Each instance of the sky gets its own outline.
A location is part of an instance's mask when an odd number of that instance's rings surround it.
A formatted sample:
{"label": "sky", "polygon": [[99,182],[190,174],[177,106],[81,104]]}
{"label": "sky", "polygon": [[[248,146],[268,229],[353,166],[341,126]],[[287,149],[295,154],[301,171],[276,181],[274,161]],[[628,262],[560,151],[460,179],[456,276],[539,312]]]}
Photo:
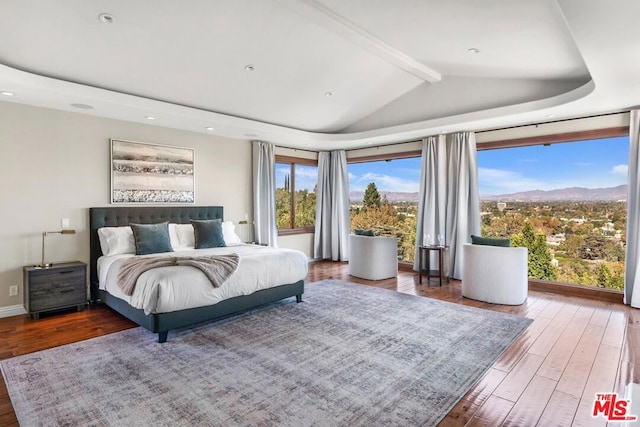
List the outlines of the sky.
{"label": "sky", "polygon": [[[478,151],[478,171],[480,196],[505,194],[533,190],[548,190],[572,187],[601,188],[618,186],[626,183],[629,144],[628,137],[620,137],[571,143],[559,143],[548,146],[536,146]],[[398,192],[419,192],[420,158],[350,164],[348,166],[350,191],[364,191],[370,182],[374,182],[379,191]],[[317,168],[297,165],[296,170],[296,188],[305,188],[312,192],[317,180]],[[285,173],[289,173],[289,166],[278,165],[276,169],[277,186],[282,187]]]}
{"label": "sky", "polygon": [[598,188],[613,187],[627,183],[627,172],[629,141],[628,136],[570,143],[559,143],[548,146],[535,146],[506,149],[486,150],[478,152],[478,176],[481,195],[497,195],[532,190],[549,190],[573,187]]}

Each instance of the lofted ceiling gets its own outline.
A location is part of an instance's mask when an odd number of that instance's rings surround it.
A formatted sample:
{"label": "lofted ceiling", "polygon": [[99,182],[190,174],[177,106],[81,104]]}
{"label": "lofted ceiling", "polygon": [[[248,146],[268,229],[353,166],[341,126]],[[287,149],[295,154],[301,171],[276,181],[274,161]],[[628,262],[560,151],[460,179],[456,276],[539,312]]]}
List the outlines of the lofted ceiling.
{"label": "lofted ceiling", "polygon": [[322,150],[380,145],[414,139],[441,132],[488,129],[619,111],[639,104],[640,97],[640,33],[634,18],[640,15],[638,0],[451,0],[192,0],[183,3],[176,0],[68,0],[59,3],[48,0],[1,0],[0,11],[0,82],[1,100],[243,139],[260,139],[291,147]]}

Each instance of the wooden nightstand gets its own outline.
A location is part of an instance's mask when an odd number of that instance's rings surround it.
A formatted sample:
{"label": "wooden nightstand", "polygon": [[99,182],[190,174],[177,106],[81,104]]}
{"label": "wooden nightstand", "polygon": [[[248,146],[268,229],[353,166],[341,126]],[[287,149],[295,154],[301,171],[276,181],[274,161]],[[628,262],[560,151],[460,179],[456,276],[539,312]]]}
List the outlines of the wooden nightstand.
{"label": "wooden nightstand", "polygon": [[72,262],[55,264],[50,268],[24,267],[24,288],[27,310],[33,319],[38,319],[40,312],[77,306],[78,311],[83,310],[87,303],[86,280],[86,263],[76,261]]}

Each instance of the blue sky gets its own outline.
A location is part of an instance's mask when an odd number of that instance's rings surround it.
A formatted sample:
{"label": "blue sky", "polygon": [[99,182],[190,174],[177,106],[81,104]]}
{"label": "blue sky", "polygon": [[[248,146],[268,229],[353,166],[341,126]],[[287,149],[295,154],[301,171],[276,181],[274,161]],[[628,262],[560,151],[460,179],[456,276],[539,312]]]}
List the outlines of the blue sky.
{"label": "blue sky", "polygon": [[478,151],[478,171],[480,191],[481,195],[507,194],[526,190],[548,190],[571,187],[602,188],[627,184],[627,171],[629,142],[628,137],[620,137],[571,143],[559,143],[548,146],[538,146]]}
{"label": "blue sky", "polygon": [[[300,165],[296,165],[296,174],[295,181],[296,189],[306,189],[311,192],[313,191],[316,184],[318,176],[317,173],[317,167],[312,167]],[[281,189],[284,185],[284,179],[285,175],[290,175],[290,164],[276,164],[276,187]]]}
{"label": "blue sky", "polygon": [[[560,143],[549,146],[537,146],[479,151],[478,157],[480,195],[497,195],[532,190],[549,190],[570,187],[602,188],[626,184],[629,142],[627,137],[621,137],[573,143]],[[420,158],[348,164],[350,190],[363,191],[370,182],[375,182],[379,191],[406,192],[415,192],[419,190]],[[297,166],[296,187],[312,191],[317,179],[316,168]],[[288,171],[288,167],[276,167],[277,186],[282,187],[284,176]]]}
{"label": "blue sky", "polygon": [[409,159],[400,159],[389,161],[383,161],[348,164],[349,182],[349,187],[350,191],[364,191],[369,183],[374,182],[379,191],[402,192],[419,192],[419,186],[421,163],[420,158],[413,158]]}

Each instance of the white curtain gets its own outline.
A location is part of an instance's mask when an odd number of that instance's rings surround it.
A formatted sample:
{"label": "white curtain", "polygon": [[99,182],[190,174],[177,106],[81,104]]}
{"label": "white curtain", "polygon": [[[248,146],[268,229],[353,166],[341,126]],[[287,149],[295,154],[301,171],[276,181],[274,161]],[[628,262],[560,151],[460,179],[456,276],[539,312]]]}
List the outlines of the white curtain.
{"label": "white curtain", "polygon": [[277,231],[275,190],[276,186],[275,177],[275,159],[274,146],[268,143],[257,141],[253,141],[253,189],[254,211],[254,233],[256,242],[260,244],[277,247]]}
{"label": "white curtain", "polygon": [[319,152],[318,157],[318,176],[315,230],[314,243],[314,258],[319,259],[330,259],[336,261],[348,261],[349,207],[349,196],[346,154],[344,150],[329,152]]}
{"label": "white curtain", "polygon": [[446,179],[438,179],[439,175],[446,176],[446,139],[445,135],[426,137],[423,142],[418,206],[414,270],[418,270],[418,246],[427,245],[437,243],[438,234],[445,235]]}
{"label": "white curtain", "polygon": [[[418,270],[418,246],[438,243],[437,236],[442,234],[445,245],[449,246],[447,275],[454,278],[460,278],[462,269],[462,244],[470,241],[470,234],[481,234],[480,213],[477,171],[477,158],[475,134],[471,132],[451,134],[448,140],[445,135],[423,139],[422,164],[418,213],[414,270]],[[425,242],[427,234],[431,239]]]}
{"label": "white curtain", "polygon": [[638,268],[640,263],[640,110],[632,110],[630,116],[630,131],[629,135],[630,143],[628,169],[628,180],[627,237],[625,267],[624,303],[636,308],[640,308],[640,268]]}
{"label": "white curtain", "polygon": [[449,256],[450,268],[450,276],[459,279],[462,275],[462,244],[470,242],[470,234],[481,235],[481,228],[478,181],[477,172],[477,153],[475,135],[472,131],[452,134],[448,152],[447,206],[446,215],[446,241],[450,248]]}

